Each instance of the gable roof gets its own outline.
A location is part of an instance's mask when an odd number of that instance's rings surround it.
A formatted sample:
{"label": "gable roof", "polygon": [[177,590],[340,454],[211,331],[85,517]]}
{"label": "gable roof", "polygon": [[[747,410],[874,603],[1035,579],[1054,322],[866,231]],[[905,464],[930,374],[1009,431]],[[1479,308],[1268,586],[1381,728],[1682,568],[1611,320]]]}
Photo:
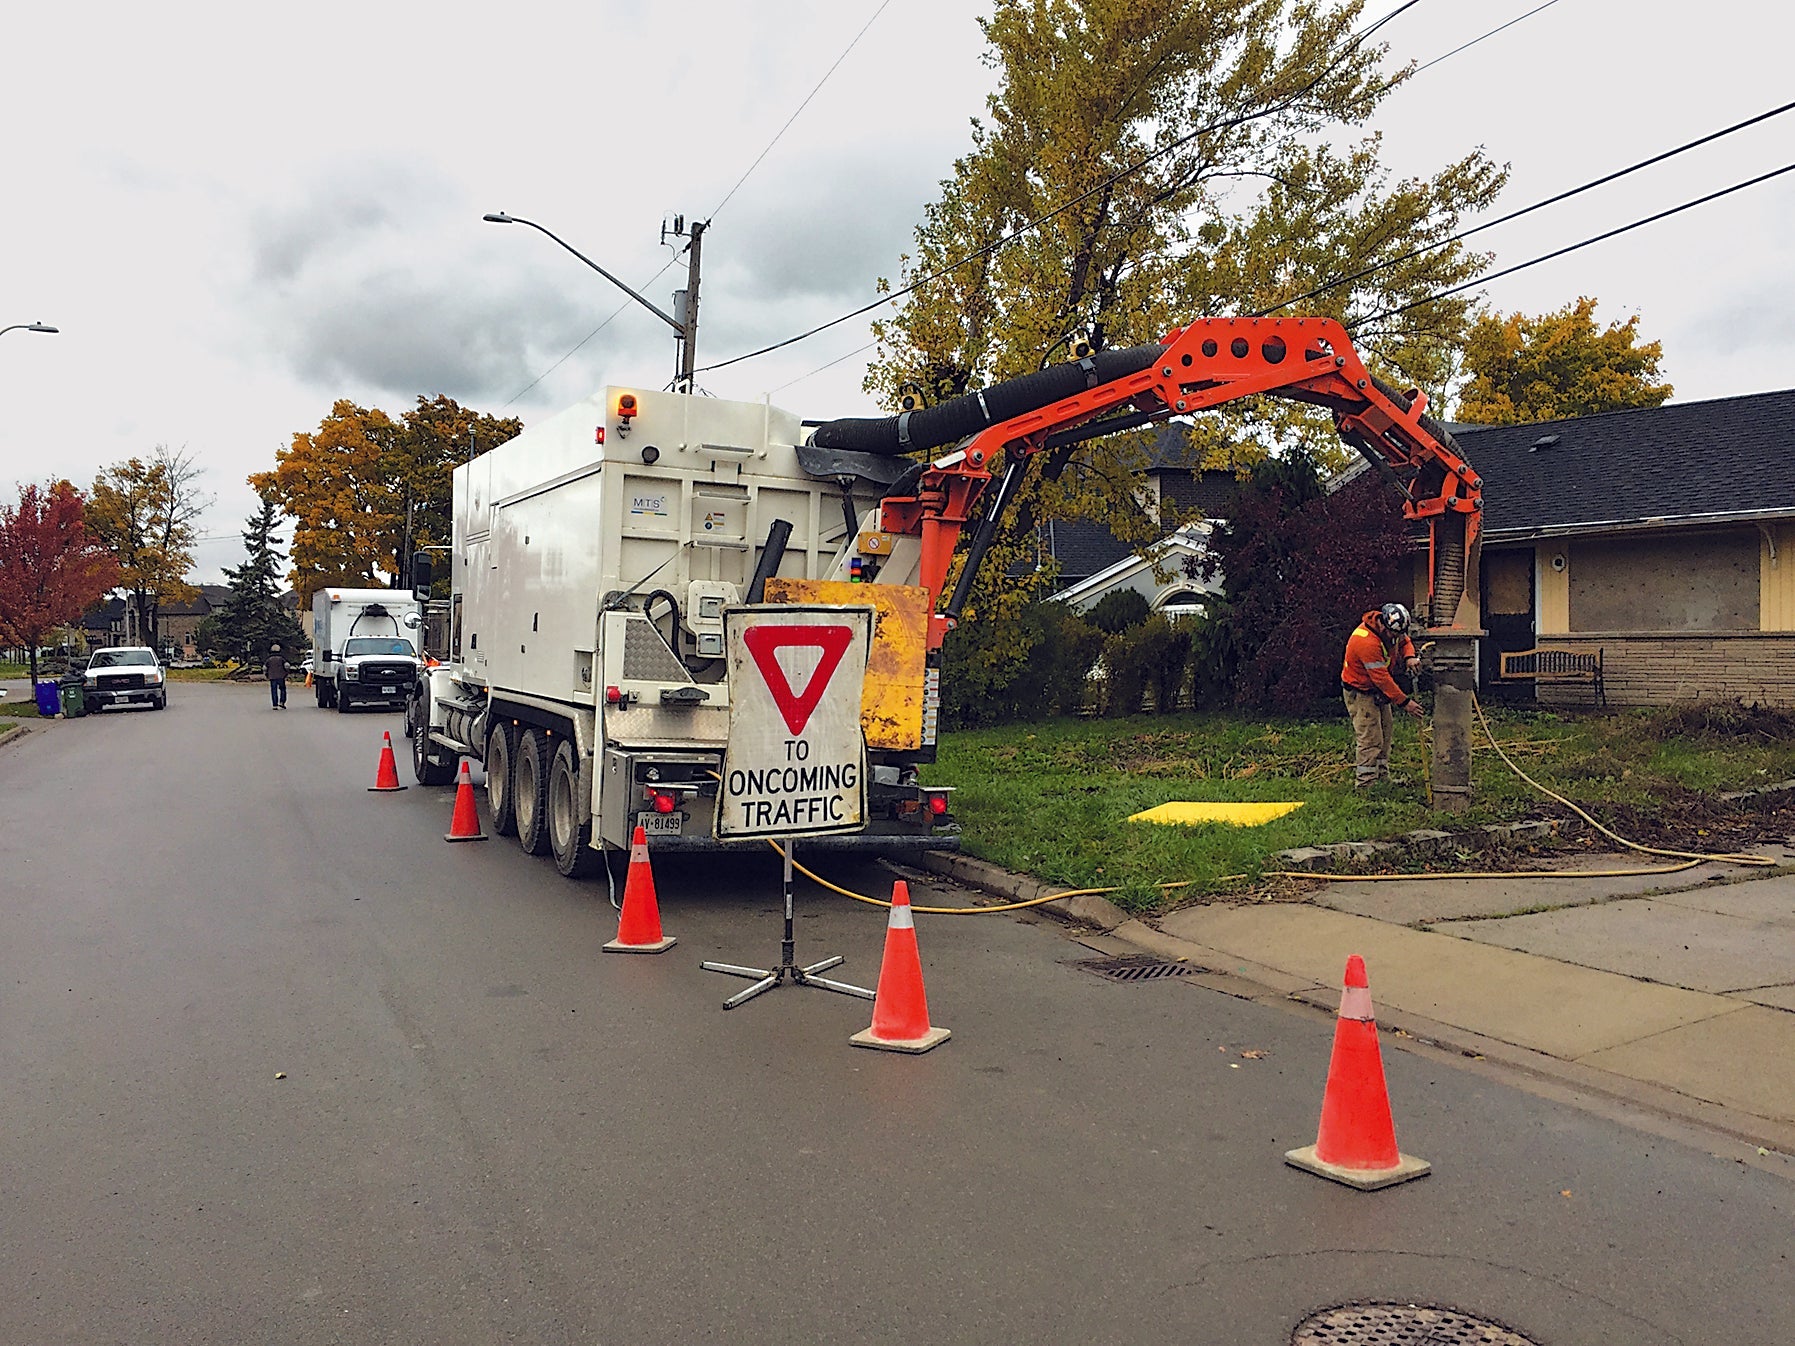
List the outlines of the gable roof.
{"label": "gable roof", "polygon": [[[1050,556],[1059,563],[1061,581],[1069,586],[1135,556],[1142,546],[1118,540],[1104,524],[1088,520],[1062,520],[1045,522],[1036,530],[1043,559]],[[1157,456],[1147,474],[1157,480],[1161,500],[1184,510],[1195,509],[1203,520],[1224,518],[1239,485],[1233,472],[1223,469],[1209,469],[1199,472],[1171,465]]]}
{"label": "gable roof", "polygon": [[1485,482],[1485,535],[1490,541],[1598,529],[1744,521],[1795,516],[1795,389],[1513,426],[1457,429],[1455,436],[1465,456]]}

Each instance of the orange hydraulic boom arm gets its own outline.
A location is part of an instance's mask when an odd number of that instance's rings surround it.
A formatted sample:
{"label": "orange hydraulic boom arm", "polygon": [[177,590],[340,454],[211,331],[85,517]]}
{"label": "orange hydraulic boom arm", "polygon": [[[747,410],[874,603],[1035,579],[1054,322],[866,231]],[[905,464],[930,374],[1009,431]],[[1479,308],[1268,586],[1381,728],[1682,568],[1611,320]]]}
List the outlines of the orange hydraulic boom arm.
{"label": "orange hydraulic boom arm", "polygon": [[[1456,629],[1471,554],[1480,532],[1482,480],[1459,454],[1449,431],[1424,413],[1424,395],[1399,392],[1371,376],[1338,321],[1313,318],[1220,318],[1199,320],[1169,334],[1162,345],[1112,352],[1002,384],[942,405],[937,427],[971,418],[979,427],[952,453],[907,475],[882,502],[882,528],[921,539],[921,581],[931,596],[930,647],[937,648],[960,614],[986,547],[1033,453],[1256,395],[1273,395],[1329,408],[1339,433],[1402,491],[1405,517],[1427,522],[1430,536],[1430,625],[1436,629]],[[1006,468],[997,495],[984,515],[949,603],[939,606],[958,538],[1000,462]],[[835,422],[819,431],[816,442],[856,448],[855,427],[884,427],[882,422]],[[949,439],[915,442],[905,433],[909,417],[897,418],[890,452],[935,447]],[[1037,403],[997,420],[990,404]],[[1068,373],[1082,370],[1086,388],[1063,395]]]}

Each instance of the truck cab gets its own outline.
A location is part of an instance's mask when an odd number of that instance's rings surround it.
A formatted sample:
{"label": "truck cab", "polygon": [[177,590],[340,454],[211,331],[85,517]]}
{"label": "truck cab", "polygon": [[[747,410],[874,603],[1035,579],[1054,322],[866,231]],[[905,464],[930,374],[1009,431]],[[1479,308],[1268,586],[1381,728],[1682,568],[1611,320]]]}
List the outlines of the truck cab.
{"label": "truck cab", "polygon": [[328,587],[314,595],[314,646],[313,686],[318,707],[346,712],[358,705],[405,706],[423,665],[418,651],[422,622],[416,601],[403,592],[383,589],[358,590]]}

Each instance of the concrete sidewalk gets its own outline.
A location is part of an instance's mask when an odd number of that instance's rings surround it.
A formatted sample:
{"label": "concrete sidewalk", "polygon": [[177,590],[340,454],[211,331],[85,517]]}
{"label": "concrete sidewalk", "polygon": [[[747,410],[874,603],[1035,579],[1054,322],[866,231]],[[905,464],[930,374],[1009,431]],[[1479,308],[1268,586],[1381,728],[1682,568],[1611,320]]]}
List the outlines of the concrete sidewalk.
{"label": "concrete sidewalk", "polygon": [[[1257,1000],[1294,1000],[1333,1012],[1347,956],[1365,956],[1380,1027],[1795,1155],[1795,874],[1705,864],[1682,872],[1618,877],[1522,878],[1324,884],[1304,901],[1194,906],[1153,921],[1104,921],[1088,899],[1078,914],[1113,928],[1084,942],[1114,952],[1127,945],[1198,965],[1198,982]],[[1556,866],[1589,870],[1642,869],[1657,862],[1621,856],[1581,856]],[[955,858],[955,877],[980,882],[963,857]],[[1778,846],[1767,853],[1785,865],[1795,858]]]}

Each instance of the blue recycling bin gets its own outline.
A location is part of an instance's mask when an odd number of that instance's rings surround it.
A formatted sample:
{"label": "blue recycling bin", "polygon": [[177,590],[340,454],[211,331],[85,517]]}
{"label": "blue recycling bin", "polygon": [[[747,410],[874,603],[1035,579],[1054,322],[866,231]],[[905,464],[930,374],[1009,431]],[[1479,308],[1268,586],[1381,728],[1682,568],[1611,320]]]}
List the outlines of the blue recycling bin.
{"label": "blue recycling bin", "polygon": [[35,683],[35,696],[38,713],[42,718],[53,718],[61,713],[61,702],[59,682],[53,679],[41,679]]}

